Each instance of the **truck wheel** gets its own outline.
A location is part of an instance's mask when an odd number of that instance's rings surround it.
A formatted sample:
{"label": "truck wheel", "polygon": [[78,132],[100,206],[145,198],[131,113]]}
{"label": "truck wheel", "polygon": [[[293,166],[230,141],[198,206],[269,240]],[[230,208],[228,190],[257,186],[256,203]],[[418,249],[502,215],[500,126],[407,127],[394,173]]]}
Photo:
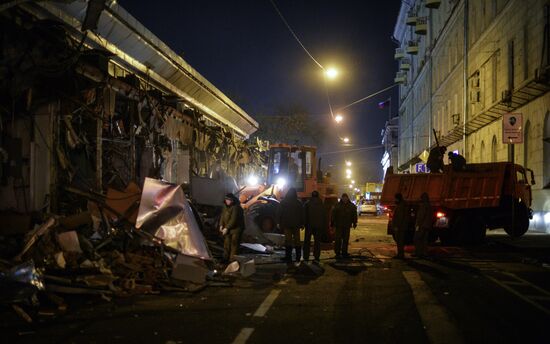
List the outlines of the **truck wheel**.
{"label": "truck wheel", "polygon": [[523,202],[516,202],[514,205],[514,214],[513,218],[511,217],[507,224],[504,227],[505,232],[512,237],[519,237],[526,233],[529,227],[529,214],[527,208]]}
{"label": "truck wheel", "polygon": [[443,246],[452,246],[456,244],[456,239],[452,232],[451,228],[439,231],[439,237],[440,241]]}
{"label": "truck wheel", "polygon": [[484,221],[479,217],[475,217],[473,220],[471,227],[470,239],[470,243],[474,245],[478,245],[483,243],[485,242],[486,232],[486,227],[487,227]]}
{"label": "truck wheel", "polygon": [[428,233],[428,243],[432,244],[436,242],[438,238],[438,232],[432,229]]}

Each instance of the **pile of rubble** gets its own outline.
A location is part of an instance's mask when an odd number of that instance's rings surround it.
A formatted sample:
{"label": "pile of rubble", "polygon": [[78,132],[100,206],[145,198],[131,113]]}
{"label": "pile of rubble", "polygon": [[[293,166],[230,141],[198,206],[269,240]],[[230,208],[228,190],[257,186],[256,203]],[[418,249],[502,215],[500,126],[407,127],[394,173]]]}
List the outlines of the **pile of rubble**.
{"label": "pile of rubble", "polygon": [[231,283],[228,276],[217,273],[215,260],[201,231],[202,222],[187,200],[180,186],[147,178],[142,192],[136,184],[131,184],[123,191],[109,190],[105,197],[77,190],[73,191],[88,199],[88,209],[78,214],[67,216],[50,215],[28,232],[27,229],[35,219],[14,213],[1,215],[0,254],[0,277],[1,303],[10,306],[26,321],[32,322],[34,317],[41,314],[58,314],[67,311],[66,295],[87,295],[108,301],[115,297],[126,297],[138,294],[155,294],[163,292],[200,290],[209,284]]}

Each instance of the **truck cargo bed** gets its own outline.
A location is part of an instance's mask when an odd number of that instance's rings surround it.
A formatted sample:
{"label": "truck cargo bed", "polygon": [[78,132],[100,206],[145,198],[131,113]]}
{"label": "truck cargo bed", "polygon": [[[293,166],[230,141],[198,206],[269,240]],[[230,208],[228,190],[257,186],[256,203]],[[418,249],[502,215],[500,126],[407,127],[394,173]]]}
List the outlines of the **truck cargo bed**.
{"label": "truck cargo bed", "polygon": [[387,205],[394,205],[394,194],[400,192],[408,203],[418,203],[423,192],[428,193],[432,205],[453,209],[482,208],[499,206],[502,195],[507,191],[503,186],[509,163],[489,163],[487,164],[467,164],[467,171],[454,172],[447,167],[447,171],[443,173],[415,174],[390,174],[386,176],[382,193],[381,203]]}

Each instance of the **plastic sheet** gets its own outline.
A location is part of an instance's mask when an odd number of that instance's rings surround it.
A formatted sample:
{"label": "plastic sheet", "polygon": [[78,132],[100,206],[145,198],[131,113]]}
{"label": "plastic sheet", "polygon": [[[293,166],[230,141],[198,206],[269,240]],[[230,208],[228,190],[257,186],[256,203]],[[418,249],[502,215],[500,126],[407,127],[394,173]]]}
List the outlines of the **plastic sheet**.
{"label": "plastic sheet", "polygon": [[183,192],[181,186],[168,183],[154,179],[146,178],[145,181],[136,224],[136,228],[146,231],[163,240],[164,244],[177,250],[183,254],[196,257],[203,259],[211,259],[211,255],[208,249],[206,242],[189,204]]}

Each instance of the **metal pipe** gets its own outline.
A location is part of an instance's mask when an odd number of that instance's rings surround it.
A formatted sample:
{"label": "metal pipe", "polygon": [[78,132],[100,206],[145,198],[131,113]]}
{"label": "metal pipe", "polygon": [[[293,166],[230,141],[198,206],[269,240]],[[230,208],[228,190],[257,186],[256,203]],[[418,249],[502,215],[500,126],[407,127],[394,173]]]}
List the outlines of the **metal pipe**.
{"label": "metal pipe", "polygon": [[464,0],[464,14],[463,12],[464,20],[463,26],[464,24],[463,33],[464,34],[463,69],[463,108],[463,156],[467,156],[466,147],[466,125],[468,117],[468,34],[469,36],[468,28],[469,0]]}

